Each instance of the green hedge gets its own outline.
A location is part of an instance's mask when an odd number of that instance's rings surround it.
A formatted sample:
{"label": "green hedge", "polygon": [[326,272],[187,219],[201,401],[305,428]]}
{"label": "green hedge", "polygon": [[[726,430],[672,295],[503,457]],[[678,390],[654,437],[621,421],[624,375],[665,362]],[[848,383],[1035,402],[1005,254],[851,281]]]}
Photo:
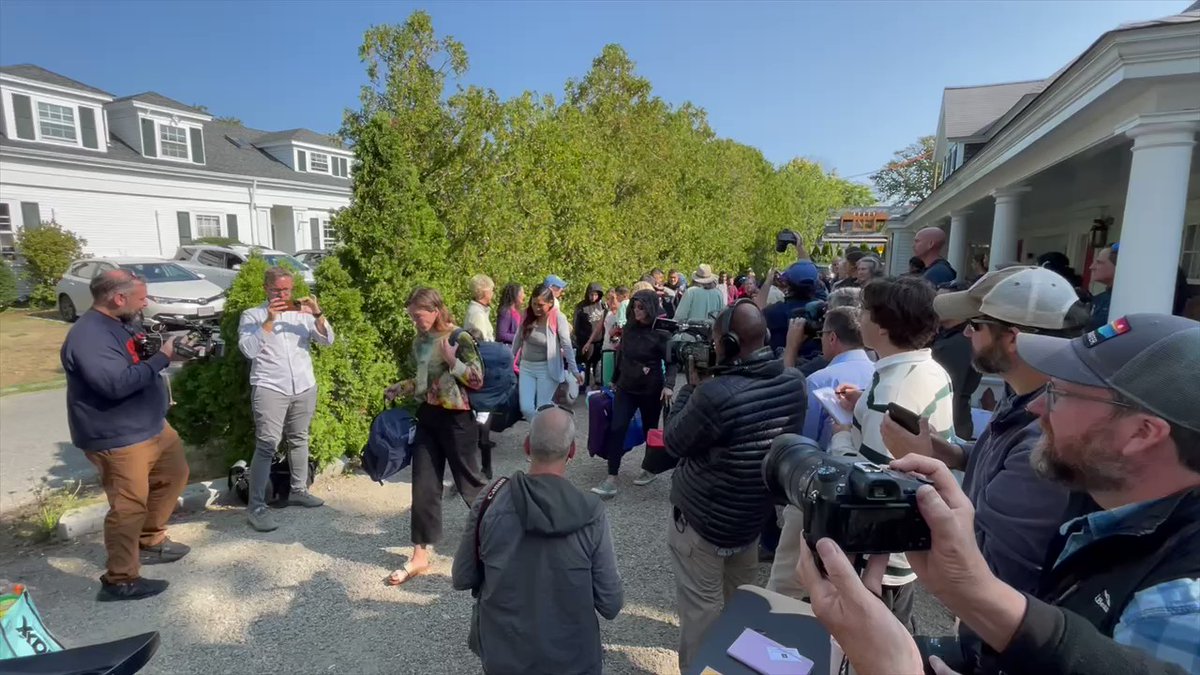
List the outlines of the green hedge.
{"label": "green hedge", "polygon": [[25,260],[27,276],[33,285],[30,294],[30,304],[37,307],[52,307],[57,299],[56,286],[71,262],[83,257],[83,248],[88,243],[72,232],[64,229],[56,222],[43,222],[38,228],[21,228],[16,245],[17,251]]}

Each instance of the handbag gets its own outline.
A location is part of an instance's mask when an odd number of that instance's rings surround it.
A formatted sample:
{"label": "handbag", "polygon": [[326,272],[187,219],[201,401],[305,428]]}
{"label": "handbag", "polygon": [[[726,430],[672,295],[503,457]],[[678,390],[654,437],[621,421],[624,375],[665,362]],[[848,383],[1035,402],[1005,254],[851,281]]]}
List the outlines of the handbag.
{"label": "handbag", "polygon": [[[649,473],[657,475],[677,467],[680,459],[672,455],[666,450],[664,429],[651,429],[646,436],[646,445],[641,468]],[[669,415],[670,407],[668,403],[664,408],[663,415],[664,421]]]}
{"label": "handbag", "polygon": [[481,557],[481,524],[486,512],[497,496],[501,488],[509,482],[508,477],[501,477],[494,482],[484,495],[476,521],[474,531],[474,549],[475,565],[478,572],[478,583],[471,588],[472,597],[476,599],[472,609],[471,623],[469,628],[468,641],[468,646],[477,656],[481,656],[479,629],[479,598],[484,578],[485,567]]}

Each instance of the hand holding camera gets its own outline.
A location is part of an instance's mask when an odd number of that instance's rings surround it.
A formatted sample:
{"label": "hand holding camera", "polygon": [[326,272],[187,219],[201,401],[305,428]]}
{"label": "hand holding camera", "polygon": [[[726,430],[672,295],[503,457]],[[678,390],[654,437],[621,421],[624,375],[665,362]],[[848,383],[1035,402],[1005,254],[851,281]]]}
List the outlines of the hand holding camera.
{"label": "hand holding camera", "polygon": [[289,311],[293,311],[296,309],[295,304],[278,296],[270,299],[267,308],[267,322],[272,323],[278,320],[283,313]]}
{"label": "hand holding camera", "polygon": [[308,297],[302,298],[295,302],[298,310],[303,313],[318,316],[322,313],[319,305],[315,297],[309,295]]}
{"label": "hand holding camera", "polygon": [[806,321],[802,316],[790,319],[785,348],[788,354],[797,354],[806,339]]}

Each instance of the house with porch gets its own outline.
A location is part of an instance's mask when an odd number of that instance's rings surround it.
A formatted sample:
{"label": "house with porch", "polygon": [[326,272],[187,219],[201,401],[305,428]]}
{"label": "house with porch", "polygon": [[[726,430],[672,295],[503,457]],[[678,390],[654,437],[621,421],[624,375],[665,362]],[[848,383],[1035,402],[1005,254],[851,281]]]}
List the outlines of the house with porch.
{"label": "house with porch", "polygon": [[888,223],[889,269],[894,275],[905,272],[916,231],[934,225],[948,231],[947,258],[961,276],[969,272],[971,252],[986,254],[992,268],[1007,262],[1031,262],[1045,252],[1062,251],[1085,281],[1094,255],[1106,243],[1121,242],[1110,316],[1139,312],[1171,312],[1178,266],[1194,290],[1188,314],[1200,312],[1195,290],[1200,284],[1200,130],[1200,5],[1200,1],[1179,15],[1118,27],[1100,36],[1084,53],[1044,80],[945,89],[934,149],[936,188],[903,219]]}
{"label": "house with porch", "polygon": [[337,240],[329,216],[349,204],[353,154],[336,140],[306,129],[267,132],[216,119],[206,112],[154,92],[120,96],[33,65],[0,66],[0,253],[12,258],[17,231],[51,220],[87,239],[88,254],[171,257],[178,246],[205,237],[227,237],[288,252],[309,248],[327,248]]}

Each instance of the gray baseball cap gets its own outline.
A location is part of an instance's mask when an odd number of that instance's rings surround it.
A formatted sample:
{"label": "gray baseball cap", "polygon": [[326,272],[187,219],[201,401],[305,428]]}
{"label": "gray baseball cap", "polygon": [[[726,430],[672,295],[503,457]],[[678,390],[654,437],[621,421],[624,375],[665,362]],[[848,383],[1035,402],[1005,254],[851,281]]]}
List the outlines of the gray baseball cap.
{"label": "gray baseball cap", "polygon": [[1038,371],[1055,378],[1082,385],[1114,390],[1159,417],[1194,431],[1200,431],[1200,405],[1192,394],[1200,380],[1200,323],[1183,317],[1147,313],[1126,315],[1074,339],[1022,333],[1016,338],[1019,357]]}

